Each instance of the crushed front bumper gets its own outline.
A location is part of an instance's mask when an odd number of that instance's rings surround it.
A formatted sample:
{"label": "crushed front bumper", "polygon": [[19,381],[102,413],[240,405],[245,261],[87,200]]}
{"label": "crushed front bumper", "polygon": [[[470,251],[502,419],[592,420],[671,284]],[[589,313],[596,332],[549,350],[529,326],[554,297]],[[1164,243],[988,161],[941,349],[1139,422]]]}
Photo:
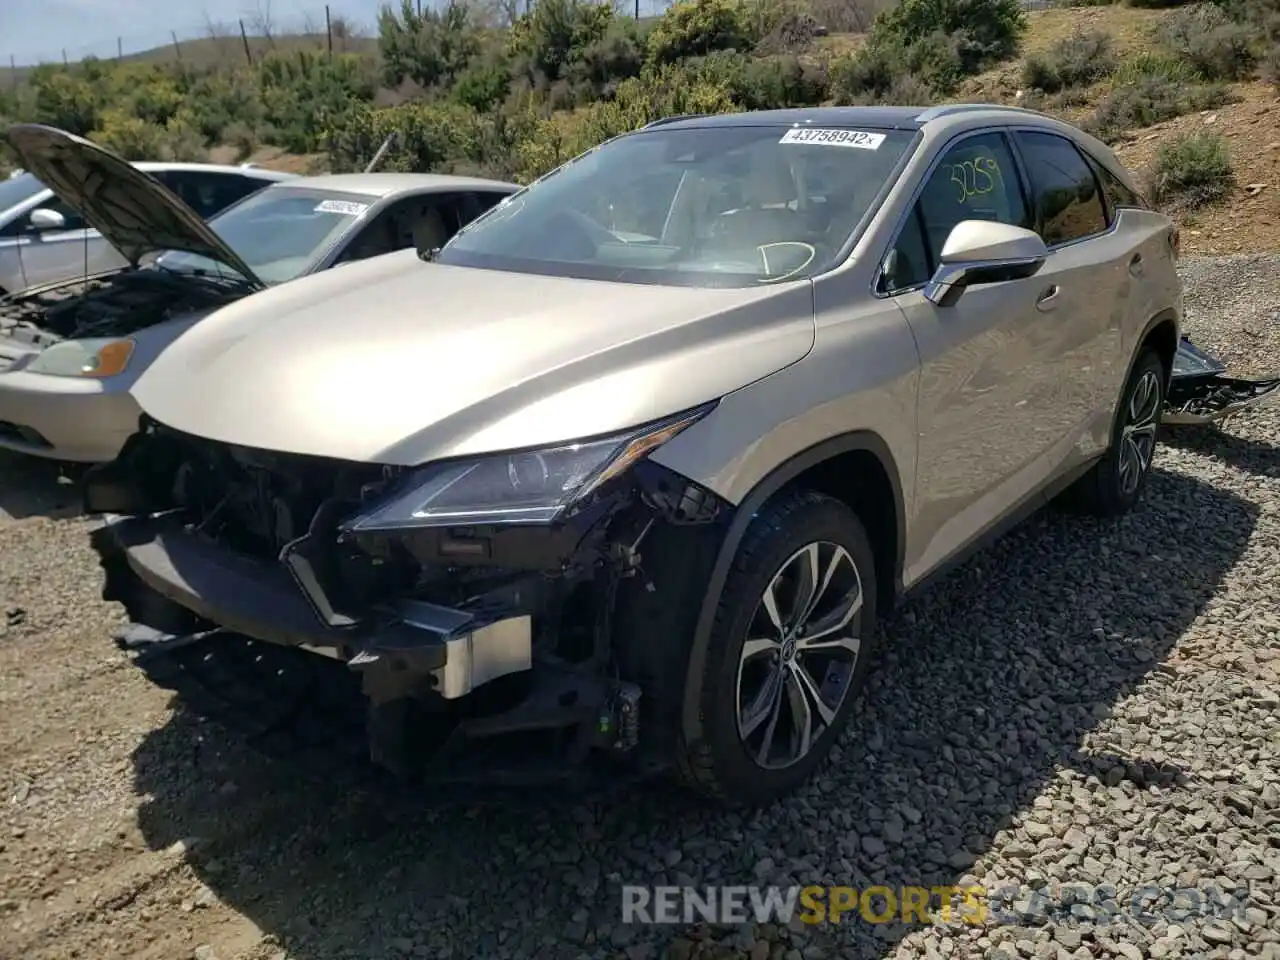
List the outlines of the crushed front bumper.
{"label": "crushed front bumper", "polygon": [[1174,361],[1169,393],[1162,419],[1168,425],[1193,425],[1219,422],[1240,412],[1280,398],[1280,377],[1252,379],[1226,376],[1226,365],[1195,345],[1185,336],[1180,342]]}

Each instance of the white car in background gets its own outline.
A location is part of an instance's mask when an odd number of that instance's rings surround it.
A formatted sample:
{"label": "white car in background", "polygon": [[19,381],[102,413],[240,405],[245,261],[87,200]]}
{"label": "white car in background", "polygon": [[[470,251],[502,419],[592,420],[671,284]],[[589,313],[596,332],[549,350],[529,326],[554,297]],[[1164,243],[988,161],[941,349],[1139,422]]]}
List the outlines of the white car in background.
{"label": "white car in background", "polygon": [[[123,267],[128,262],[81,214],[32,173],[20,170],[0,182],[0,294],[16,293],[37,285]],[[139,162],[132,165],[160,182],[205,220],[270,184],[292,179],[296,175],[253,167],[192,163]]]}
{"label": "white car in background", "polygon": [[426,254],[442,246],[459,228],[519,189],[514,183],[430,174],[370,173],[284,179],[247,197],[206,222],[144,171],[83,138],[36,124],[11,128],[8,140],[26,168],[52,187],[62,201],[112,245],[124,267],[36,287],[0,300],[0,448],[56,460],[93,463],[113,459],[136,428],[140,411],[129,391],[139,375],[182,332],[223,305],[305,275],[413,246]]}

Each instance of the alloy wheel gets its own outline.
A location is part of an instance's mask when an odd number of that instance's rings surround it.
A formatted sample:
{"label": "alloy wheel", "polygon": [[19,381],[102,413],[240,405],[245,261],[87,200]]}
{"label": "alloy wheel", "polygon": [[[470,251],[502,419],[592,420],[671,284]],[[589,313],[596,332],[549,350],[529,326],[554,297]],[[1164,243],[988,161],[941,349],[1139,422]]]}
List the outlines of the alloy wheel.
{"label": "alloy wheel", "polygon": [[1122,492],[1126,497],[1134,493],[1151,464],[1154,452],[1157,423],[1161,400],[1161,390],[1159,380],[1155,372],[1146,370],[1135,385],[1125,409],[1126,421],[1122,428],[1118,475]]}
{"label": "alloy wheel", "polygon": [[745,748],[761,768],[776,769],[791,767],[809,754],[815,742],[834,721],[844,702],[861,649],[859,631],[863,601],[862,584],[855,561],[843,546],[820,540],[795,551],[780,567],[763,592],[744,642],[737,672],[736,703],[738,734]]}

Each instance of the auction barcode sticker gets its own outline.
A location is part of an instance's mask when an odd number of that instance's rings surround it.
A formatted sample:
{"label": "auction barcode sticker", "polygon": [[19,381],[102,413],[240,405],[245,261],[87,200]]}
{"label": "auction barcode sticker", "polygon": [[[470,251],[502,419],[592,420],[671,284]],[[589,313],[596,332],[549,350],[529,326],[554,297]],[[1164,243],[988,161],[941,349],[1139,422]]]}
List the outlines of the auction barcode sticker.
{"label": "auction barcode sticker", "polygon": [[842,129],[804,128],[793,128],[786,132],[778,143],[807,144],[814,144],[877,150],[885,138],[884,134]]}
{"label": "auction barcode sticker", "polygon": [[358,216],[368,209],[368,204],[356,202],[330,199],[322,201],[315,207],[314,212],[319,213],[335,213]]}

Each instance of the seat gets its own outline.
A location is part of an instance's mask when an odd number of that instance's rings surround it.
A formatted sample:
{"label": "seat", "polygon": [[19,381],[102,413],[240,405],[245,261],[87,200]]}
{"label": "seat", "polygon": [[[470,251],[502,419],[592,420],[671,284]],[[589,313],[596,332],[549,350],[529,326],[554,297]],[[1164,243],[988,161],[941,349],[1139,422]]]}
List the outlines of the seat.
{"label": "seat", "polygon": [[775,157],[759,157],[753,164],[742,184],[742,207],[722,215],[714,224],[708,247],[720,251],[751,249],[763,244],[806,239],[806,217],[786,205],[798,200],[798,190],[788,164]]}
{"label": "seat", "polygon": [[438,206],[430,205],[423,208],[412,224],[412,233],[414,246],[420,252],[426,252],[440,248],[449,240],[453,232],[448,226]]}

